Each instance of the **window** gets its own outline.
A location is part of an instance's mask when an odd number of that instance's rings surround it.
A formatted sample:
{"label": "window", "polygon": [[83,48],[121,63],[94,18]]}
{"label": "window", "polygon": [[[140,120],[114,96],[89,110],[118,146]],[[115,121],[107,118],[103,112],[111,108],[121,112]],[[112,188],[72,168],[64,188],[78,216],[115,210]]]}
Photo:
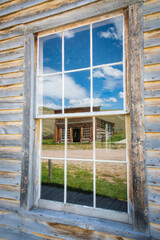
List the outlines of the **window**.
{"label": "window", "polygon": [[41,170],[40,205],[43,206],[48,201],[47,205],[51,205],[57,209],[63,209],[67,211],[76,212],[96,216],[106,217],[108,210],[113,211],[122,212],[122,221],[126,221],[128,212],[128,165],[127,127],[126,118],[127,110],[126,103],[125,62],[125,48],[124,17],[122,13],[111,18],[102,18],[82,24],[74,28],[69,27],[55,32],[51,34],[39,34],[38,39],[37,102],[36,108],[37,110],[36,118],[40,120],[40,140],[39,159],[41,166]]}

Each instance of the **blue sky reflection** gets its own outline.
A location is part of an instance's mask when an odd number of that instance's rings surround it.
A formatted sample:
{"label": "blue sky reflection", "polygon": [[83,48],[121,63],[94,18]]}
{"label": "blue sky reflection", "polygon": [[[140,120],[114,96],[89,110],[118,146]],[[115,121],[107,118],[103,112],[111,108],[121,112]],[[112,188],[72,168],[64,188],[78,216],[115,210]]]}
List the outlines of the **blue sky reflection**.
{"label": "blue sky reflection", "polygon": [[78,107],[85,107],[90,106],[90,71],[88,70],[85,71],[73,72],[69,74],[65,74],[64,79],[64,91],[65,103],[64,101],[65,108]]}
{"label": "blue sky reflection", "polygon": [[74,29],[68,30],[69,31],[64,31],[64,41],[65,55],[64,53],[65,61],[65,67],[64,65],[65,70],[71,70],[89,67],[90,65],[90,32],[89,25],[86,26]]}
{"label": "blue sky reflection", "polygon": [[100,68],[94,69],[93,74],[93,105],[96,106],[101,106],[101,110],[123,109],[123,65],[119,65],[115,66],[106,66],[102,68]]}
{"label": "blue sky reflection", "polygon": [[119,17],[109,19],[107,20],[96,23],[93,24],[93,64],[94,66],[104,64],[119,62],[123,60],[123,16],[117,16]]}

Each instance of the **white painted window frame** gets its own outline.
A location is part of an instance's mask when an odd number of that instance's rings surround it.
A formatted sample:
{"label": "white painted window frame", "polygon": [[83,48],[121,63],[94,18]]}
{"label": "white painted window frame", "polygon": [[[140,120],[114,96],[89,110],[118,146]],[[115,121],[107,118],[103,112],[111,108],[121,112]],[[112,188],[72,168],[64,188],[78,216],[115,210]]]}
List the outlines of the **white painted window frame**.
{"label": "white painted window frame", "polygon": [[[35,119],[40,121],[40,136],[42,135],[42,119],[52,119],[65,118],[65,155],[64,159],[60,158],[50,158],[51,160],[58,159],[64,160],[65,171],[64,176],[65,181],[64,188],[64,203],[54,201],[44,200],[40,199],[41,175],[39,171],[39,177],[38,202],[37,206],[41,208],[63,211],[85,215],[90,216],[113,220],[115,221],[119,220],[120,222],[131,223],[130,213],[129,202],[128,203],[128,212],[124,213],[116,211],[97,208],[95,203],[96,193],[95,188],[96,190],[95,173],[96,171],[95,166],[96,162],[102,162],[102,160],[95,160],[95,118],[98,116],[103,116],[122,115],[127,116],[129,113],[127,106],[126,91],[126,79],[125,48],[125,26],[124,22],[125,20],[124,15],[121,10],[120,13],[113,14],[112,16],[109,16],[109,19],[116,16],[123,15],[123,61],[116,63],[105,64],[97,66],[92,66],[92,23],[100,21],[107,19],[106,17],[103,18],[102,16],[100,20],[94,20],[90,25],[90,53],[91,63],[90,67],[73,70],[68,71],[64,71],[64,32],[56,30],[54,33],[62,32],[62,72],[53,73],[49,74],[39,74],[39,64],[37,64],[36,90],[36,104]],[[123,64],[123,89],[124,93],[123,110],[97,112],[93,112],[93,93],[92,89],[93,83],[93,76],[92,72],[94,68],[106,66],[113,66],[119,64]],[[70,204],[66,202],[67,194],[67,160],[80,161],[93,161],[94,189],[94,206],[92,207],[82,206],[74,204]],[[64,74],[74,72],[81,71],[83,70],[90,70],[91,74],[91,82],[90,86],[91,100],[91,111],[84,113],[64,113]],[[67,118],[73,118],[86,117],[93,117],[93,159],[77,159],[67,158]],[[38,95],[37,91],[38,87],[38,77],[49,76],[57,75],[58,74],[62,74],[62,114],[56,114],[38,115]],[[129,201],[128,191],[129,187],[129,162],[128,153],[126,149],[126,161],[121,161],[103,160],[103,162],[114,163],[119,163],[127,165],[127,191],[128,201]],[[41,166],[41,159],[48,159],[48,157],[41,157],[41,136],[39,142],[39,151],[38,155],[39,161],[38,165]],[[38,35],[38,39],[43,36],[46,36],[52,34],[40,33]],[[84,22],[83,24],[79,24],[78,27],[80,27],[88,24]],[[38,56],[37,57],[39,61],[39,51],[37,51]],[[73,29],[73,28],[68,28],[66,30]],[[126,134],[127,132],[127,127],[126,128]],[[39,44],[38,47],[39,50]]]}

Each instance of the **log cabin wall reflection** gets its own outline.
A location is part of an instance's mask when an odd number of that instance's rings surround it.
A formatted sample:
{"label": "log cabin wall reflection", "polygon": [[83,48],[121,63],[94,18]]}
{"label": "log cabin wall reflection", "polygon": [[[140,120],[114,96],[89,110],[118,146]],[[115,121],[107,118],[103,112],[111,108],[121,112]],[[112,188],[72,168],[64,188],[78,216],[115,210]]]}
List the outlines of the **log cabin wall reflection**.
{"label": "log cabin wall reflection", "polygon": [[[69,143],[80,142],[82,143],[93,142],[93,118],[91,117],[86,117],[84,118],[72,118],[68,120],[67,136],[67,140]],[[96,118],[96,141],[104,142],[109,140],[111,138],[110,137],[114,136],[114,129],[115,123],[110,122],[102,119],[100,118]],[[55,143],[64,143],[65,139],[65,126],[64,121],[63,119],[62,119],[55,120],[54,132],[54,136],[53,139]],[[84,107],[80,108],[71,108],[66,109],[64,110],[68,113],[72,113],[87,112],[91,109],[88,107]],[[100,111],[100,106],[96,107],[94,107],[94,111]],[[61,110],[55,110],[56,115]]]}

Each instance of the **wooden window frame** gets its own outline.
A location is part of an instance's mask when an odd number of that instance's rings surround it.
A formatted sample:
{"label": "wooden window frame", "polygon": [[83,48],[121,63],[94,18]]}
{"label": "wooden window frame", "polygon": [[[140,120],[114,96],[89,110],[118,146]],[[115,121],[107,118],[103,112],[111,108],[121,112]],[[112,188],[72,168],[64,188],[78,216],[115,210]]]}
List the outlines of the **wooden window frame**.
{"label": "wooden window frame", "polygon": [[[129,187],[130,213],[129,223],[133,223],[136,228],[141,231],[146,232],[148,228],[147,215],[147,204],[145,178],[145,166],[144,145],[145,141],[144,130],[144,109],[143,86],[143,6],[143,2],[134,0],[128,2],[124,1],[118,4],[116,0],[113,0],[111,6],[104,5],[103,3],[94,3],[96,7],[100,6],[99,11],[95,13],[95,9],[89,6],[84,13],[84,9],[74,9],[71,13],[70,17],[67,15],[62,21],[61,25],[65,28],[66,24],[74,24],[78,26],[81,21],[91,21],[98,15],[102,16],[107,13],[108,17],[113,16],[123,8],[129,15],[125,21],[128,34],[126,36],[126,42],[129,46],[128,51],[126,54],[126,62],[129,62],[126,66],[127,86],[127,105],[130,110],[130,116],[127,114],[127,123],[131,133],[131,137],[129,136],[131,148],[130,153],[131,162],[129,171],[130,177],[131,175]],[[34,89],[36,89],[35,82],[35,65],[37,61],[35,52],[33,51],[37,46],[36,33],[44,30],[58,27],[59,23],[59,16],[56,16],[57,21],[50,24],[48,19],[48,23],[31,30],[29,29],[25,37],[25,50],[24,91],[24,107],[23,130],[24,135],[23,140],[22,176],[21,179],[21,197],[20,199],[21,207],[28,210],[38,206],[39,193],[37,189],[40,182],[40,174],[37,174],[37,169],[41,169],[36,159],[40,153],[36,150],[39,148],[39,133],[40,127],[39,120],[35,121],[34,114],[35,110],[34,109]],[[71,16],[75,16],[77,17],[72,19]],[[74,14],[78,11],[78,16]],[[115,115],[119,115],[117,111]],[[116,216],[113,220],[117,220]]]}

